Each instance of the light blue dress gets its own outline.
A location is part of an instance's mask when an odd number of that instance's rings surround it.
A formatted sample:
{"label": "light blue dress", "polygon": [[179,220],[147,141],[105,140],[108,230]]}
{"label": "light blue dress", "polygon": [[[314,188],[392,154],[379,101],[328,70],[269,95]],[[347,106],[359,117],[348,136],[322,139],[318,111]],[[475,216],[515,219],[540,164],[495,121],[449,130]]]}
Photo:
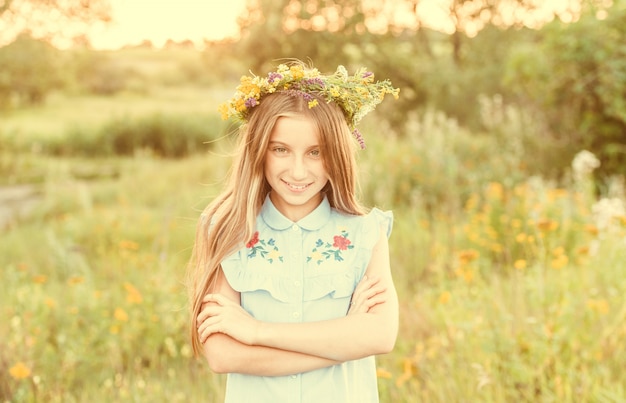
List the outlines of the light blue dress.
{"label": "light blue dress", "polygon": [[[344,215],[331,207],[326,197],[314,211],[296,223],[283,216],[267,197],[257,220],[257,232],[245,246],[222,262],[222,267],[230,286],[241,294],[241,306],[260,321],[290,323],[318,321],[346,316],[352,293],[365,273],[375,244],[380,236],[381,226],[387,229],[387,237],[391,232],[393,218],[392,213],[374,209],[365,216]],[[227,378],[226,403],[284,403],[354,402],[359,403],[379,402],[374,355],[365,358],[318,370],[286,376],[268,377],[230,373]]]}

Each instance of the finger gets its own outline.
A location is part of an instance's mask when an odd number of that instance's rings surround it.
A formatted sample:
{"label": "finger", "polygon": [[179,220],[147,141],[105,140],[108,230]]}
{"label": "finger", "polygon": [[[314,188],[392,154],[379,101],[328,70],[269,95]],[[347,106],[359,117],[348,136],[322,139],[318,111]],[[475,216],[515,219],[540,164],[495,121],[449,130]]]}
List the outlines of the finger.
{"label": "finger", "polygon": [[360,298],[364,300],[366,300],[383,293],[387,290],[387,287],[381,285],[377,285],[377,286],[371,288],[363,292],[359,297]]}
{"label": "finger", "polygon": [[375,306],[386,302],[387,301],[386,297],[380,294],[375,297],[367,300],[365,302],[363,307],[367,310],[365,311],[368,312]]}
{"label": "finger", "polygon": [[380,277],[376,276],[364,276],[361,282],[369,286],[370,287],[380,281]]}
{"label": "finger", "polygon": [[379,281],[375,278],[371,278],[367,276],[363,276],[363,277],[357,284],[353,293],[355,295],[357,295],[365,290],[366,290],[371,287]]}
{"label": "finger", "polygon": [[359,292],[355,292],[352,299],[355,304],[360,304],[370,298],[381,293],[385,292],[387,288],[384,286],[377,284],[365,290]]}
{"label": "finger", "polygon": [[218,315],[220,312],[220,307],[218,306],[206,306],[197,316],[196,321],[197,323],[201,323],[208,319],[210,317]]}
{"label": "finger", "polygon": [[198,330],[199,338],[202,344],[207,340],[210,335],[216,333],[220,332],[220,320],[217,318],[211,318],[203,323]]}
{"label": "finger", "polygon": [[201,322],[198,322],[197,330],[199,333],[209,326],[211,326],[221,321],[221,317],[219,316],[212,316],[205,319]]}
{"label": "finger", "polygon": [[206,294],[203,298],[203,302],[213,302],[217,303],[221,305],[224,303],[225,299],[221,294],[217,293],[213,294]]}

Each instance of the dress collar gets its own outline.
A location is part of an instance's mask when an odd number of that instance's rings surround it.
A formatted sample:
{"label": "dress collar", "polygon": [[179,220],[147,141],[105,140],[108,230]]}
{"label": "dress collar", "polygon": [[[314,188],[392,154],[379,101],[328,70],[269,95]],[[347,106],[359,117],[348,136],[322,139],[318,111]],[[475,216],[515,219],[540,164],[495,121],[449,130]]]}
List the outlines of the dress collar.
{"label": "dress collar", "polygon": [[268,193],[262,207],[260,215],[265,223],[274,230],[284,230],[294,226],[294,224],[306,230],[312,231],[319,229],[327,222],[330,217],[331,209],[330,205],[326,196],[325,196],[320,204],[309,214],[295,223],[283,215],[273,204]]}

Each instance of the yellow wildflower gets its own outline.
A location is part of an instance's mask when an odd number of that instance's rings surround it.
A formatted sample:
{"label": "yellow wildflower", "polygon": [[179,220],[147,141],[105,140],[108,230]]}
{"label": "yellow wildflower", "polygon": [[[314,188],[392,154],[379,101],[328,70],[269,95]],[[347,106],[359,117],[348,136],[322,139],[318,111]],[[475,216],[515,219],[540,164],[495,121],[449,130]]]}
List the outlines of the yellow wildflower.
{"label": "yellow wildflower", "polygon": [[37,275],[32,278],[33,282],[37,284],[43,284],[47,282],[47,276],[45,275]]}
{"label": "yellow wildflower", "polygon": [[226,103],[224,103],[220,105],[219,104],[218,111],[220,113],[222,120],[226,120],[228,119],[230,114],[230,110],[228,104]]}
{"label": "yellow wildflower", "polygon": [[128,303],[134,304],[138,304],[142,302],[143,298],[140,292],[131,284],[127,282],[124,283],[124,288],[126,289],[127,293],[126,299]]}
{"label": "yellow wildflower", "polygon": [[116,308],[113,315],[116,320],[122,322],[127,322],[129,318],[127,313],[121,308]]}
{"label": "yellow wildflower", "polygon": [[31,373],[31,372],[30,368],[26,366],[23,362],[18,362],[13,366],[9,369],[9,373],[14,379],[19,380],[24,379],[30,377]]}
{"label": "yellow wildflower", "polygon": [[237,99],[235,102],[235,107],[236,111],[241,112],[245,111],[247,109],[245,103],[246,102],[242,99]]}
{"label": "yellow wildflower", "polygon": [[304,71],[302,66],[300,65],[295,65],[290,67],[290,71],[294,79],[300,79],[304,77]]}
{"label": "yellow wildflower", "polygon": [[500,200],[503,198],[504,190],[503,185],[497,182],[490,182],[488,186],[487,193],[489,197],[495,199]]}
{"label": "yellow wildflower", "polygon": [[545,232],[550,231],[554,231],[559,227],[559,223],[555,221],[548,219],[542,219],[537,222],[537,226],[540,230]]}
{"label": "yellow wildflower", "polygon": [[135,251],[139,249],[139,244],[136,242],[128,240],[121,240],[118,245],[120,249],[125,250],[131,250]]}
{"label": "yellow wildflower", "polygon": [[578,255],[589,255],[590,249],[591,248],[587,245],[582,246],[578,247],[576,251]]}
{"label": "yellow wildflower", "polygon": [[409,358],[404,358],[403,365],[403,373],[396,381],[396,386],[400,387],[414,375],[416,371],[412,362]]}
{"label": "yellow wildflower", "polygon": [[388,371],[382,368],[377,368],[376,373],[377,378],[387,379],[391,379],[392,378],[392,374]]}
{"label": "yellow wildflower", "polygon": [[566,266],[569,260],[567,256],[563,254],[564,255],[559,255],[559,256],[552,260],[551,267],[555,269],[560,269]]}
{"label": "yellow wildflower", "polygon": [[526,268],[527,264],[526,260],[522,259],[519,259],[514,262],[514,267],[519,270],[522,270]]}
{"label": "yellow wildflower", "polygon": [[464,267],[456,270],[456,275],[464,279],[466,283],[470,283],[473,281],[474,275],[474,271],[470,268]]}
{"label": "yellow wildflower", "polygon": [[586,225],[585,229],[586,231],[587,232],[593,236],[597,236],[599,232],[598,227],[592,224],[588,224],[590,225]]}
{"label": "yellow wildflower", "polygon": [[477,250],[473,249],[466,249],[468,250],[463,250],[458,253],[459,260],[461,264],[466,264],[477,259],[480,255],[480,254]]}
{"label": "yellow wildflower", "polygon": [[609,313],[610,307],[608,301],[605,299],[588,299],[587,302],[587,307],[593,311],[598,313],[602,315],[605,315]]}
{"label": "yellow wildflower", "polygon": [[73,285],[80,284],[84,282],[84,277],[80,276],[74,276],[70,278],[67,280],[68,285]]}
{"label": "yellow wildflower", "polygon": [[451,298],[451,294],[449,291],[445,291],[440,294],[439,299],[438,299],[440,304],[447,304]]}

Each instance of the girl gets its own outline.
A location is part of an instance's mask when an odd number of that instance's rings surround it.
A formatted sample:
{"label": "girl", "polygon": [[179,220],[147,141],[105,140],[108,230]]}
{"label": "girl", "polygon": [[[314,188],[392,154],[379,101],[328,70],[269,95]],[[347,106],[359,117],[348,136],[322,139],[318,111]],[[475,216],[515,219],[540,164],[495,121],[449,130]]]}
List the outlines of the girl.
{"label": "girl", "polygon": [[390,352],[395,344],[398,326],[398,301],[391,274],[387,239],[391,231],[392,214],[375,209],[367,212],[356,199],[356,167],[351,130],[363,148],[364,143],[355,125],[389,93],[397,97],[398,91],[387,81],[375,82],[372,74],[362,69],[351,77],[341,65],[334,75],[322,75],[316,69],[297,64],[283,65],[266,77],[243,77],[234,98],[220,108],[224,117],[237,117],[243,121],[238,154],[226,190],[204,210],[199,223],[190,267],[191,337],[196,354],[203,353],[213,371],[227,374],[226,402],[378,402],[375,355]]}

